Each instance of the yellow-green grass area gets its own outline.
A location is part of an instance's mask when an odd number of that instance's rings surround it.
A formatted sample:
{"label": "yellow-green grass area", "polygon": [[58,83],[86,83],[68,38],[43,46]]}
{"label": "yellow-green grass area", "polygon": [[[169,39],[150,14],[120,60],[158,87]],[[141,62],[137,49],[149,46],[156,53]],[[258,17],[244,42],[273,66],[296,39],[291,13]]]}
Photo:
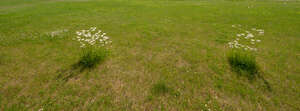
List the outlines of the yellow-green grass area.
{"label": "yellow-green grass area", "polygon": [[[212,0],[105,0],[0,0],[0,111],[40,110],[49,111],[65,110],[80,111],[85,110],[120,111],[157,111],[161,110],[168,111],[198,111],[203,110],[220,111],[300,111],[300,5],[299,1],[284,1]],[[260,76],[251,80],[244,76],[240,76],[232,70],[226,57],[226,53],[230,50],[226,44],[234,38],[237,31],[230,26],[234,24],[240,24],[244,29],[259,28],[265,30],[265,34],[261,39],[256,56],[256,61],[260,69]],[[106,32],[113,42],[110,50],[111,54],[106,60],[94,68],[90,69],[77,69],[73,67],[79,60],[81,51],[79,43],[72,39],[76,37],[75,31],[85,29],[95,26]],[[48,35],[52,32],[59,32],[67,29],[53,37]]]}

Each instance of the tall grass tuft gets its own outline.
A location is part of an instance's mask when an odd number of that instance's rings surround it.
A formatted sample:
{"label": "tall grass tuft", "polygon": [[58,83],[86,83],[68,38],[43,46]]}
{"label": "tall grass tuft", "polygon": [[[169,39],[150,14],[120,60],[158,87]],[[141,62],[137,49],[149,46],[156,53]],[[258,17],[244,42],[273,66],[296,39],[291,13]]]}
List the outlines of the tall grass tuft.
{"label": "tall grass tuft", "polygon": [[256,76],[254,75],[258,73],[258,66],[256,62],[256,57],[250,52],[238,50],[231,50],[227,55],[228,61],[230,65],[233,70],[240,74],[246,74],[246,76],[251,77],[251,78]]}
{"label": "tall grass tuft", "polygon": [[86,68],[90,68],[94,67],[105,60],[105,58],[109,55],[109,51],[107,49],[103,48],[87,48],[83,50],[82,49],[82,54],[79,61],[79,65],[80,65]]}
{"label": "tall grass tuft", "polygon": [[159,82],[153,85],[151,90],[152,94],[157,95],[161,95],[171,92],[172,89],[167,86],[166,83],[162,82]]}

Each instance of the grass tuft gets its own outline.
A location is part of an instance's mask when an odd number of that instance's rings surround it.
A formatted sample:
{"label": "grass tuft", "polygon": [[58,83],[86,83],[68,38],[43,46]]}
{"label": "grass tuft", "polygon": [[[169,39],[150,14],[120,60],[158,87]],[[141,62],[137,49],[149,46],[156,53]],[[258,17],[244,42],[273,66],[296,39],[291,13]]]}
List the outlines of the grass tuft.
{"label": "grass tuft", "polygon": [[171,92],[172,89],[166,85],[167,84],[163,82],[159,82],[155,84],[154,84],[151,90],[152,94],[157,95],[161,95]]}
{"label": "grass tuft", "polygon": [[86,48],[82,50],[84,51],[83,52],[81,57],[79,61],[79,65],[86,68],[92,68],[99,64],[99,63],[103,62],[108,55],[109,53],[109,51],[104,48]]}
{"label": "grass tuft", "polygon": [[232,69],[239,74],[246,74],[247,77],[255,77],[255,76],[258,72],[258,65],[257,65],[255,56],[250,52],[238,50],[233,50],[228,53],[228,61]]}

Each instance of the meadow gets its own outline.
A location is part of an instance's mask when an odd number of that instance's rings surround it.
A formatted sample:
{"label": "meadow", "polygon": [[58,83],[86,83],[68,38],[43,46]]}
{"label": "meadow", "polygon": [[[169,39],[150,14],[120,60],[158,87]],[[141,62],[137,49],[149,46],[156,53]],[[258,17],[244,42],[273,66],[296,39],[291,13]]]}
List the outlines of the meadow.
{"label": "meadow", "polygon": [[[181,0],[0,0],[0,111],[7,111],[83,111],[87,110],[110,111],[300,111],[300,1],[294,0]],[[255,57],[250,57],[248,62],[255,65],[245,65],[246,69],[254,70],[259,76],[251,77],[241,74],[233,69],[238,62],[227,58],[231,49],[228,46],[228,42],[232,41],[240,31],[232,26],[240,26],[247,30],[255,28],[264,30],[264,35],[260,36]],[[80,60],[82,51],[79,43],[75,40],[77,31],[90,28],[95,26],[105,32],[112,42],[109,49],[110,55],[92,68],[81,67],[77,65]]]}

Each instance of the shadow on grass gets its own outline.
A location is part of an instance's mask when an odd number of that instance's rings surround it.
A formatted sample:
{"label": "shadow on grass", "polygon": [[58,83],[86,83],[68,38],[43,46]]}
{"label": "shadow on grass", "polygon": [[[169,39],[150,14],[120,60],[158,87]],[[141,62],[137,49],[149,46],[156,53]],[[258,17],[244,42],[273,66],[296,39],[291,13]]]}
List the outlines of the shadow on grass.
{"label": "shadow on grass", "polygon": [[61,69],[57,71],[58,73],[58,77],[57,75],[56,80],[61,80],[65,82],[66,82],[70,79],[74,77],[79,75],[81,73],[87,70],[89,71],[93,69],[96,66],[92,67],[88,67],[79,62],[78,62],[74,64],[69,68],[63,69]]}
{"label": "shadow on grass", "polygon": [[259,79],[263,81],[263,83],[266,87],[267,90],[271,91],[271,87],[267,80],[262,76],[262,72],[256,61],[256,59],[255,55],[249,52],[237,50],[232,50],[226,55],[228,55],[227,58],[232,71],[237,73],[239,77],[240,76],[247,77],[249,81],[255,81]]}
{"label": "shadow on grass", "polygon": [[262,75],[264,75],[262,73],[264,72],[261,72],[257,74],[257,78],[263,81],[264,84],[266,89],[269,91],[272,91],[271,85],[269,83]]}
{"label": "shadow on grass", "polygon": [[272,91],[271,85],[269,83],[263,76],[263,72],[260,70],[259,66],[256,65],[255,67],[256,67],[255,71],[249,71],[241,69],[237,69],[236,67],[231,66],[231,70],[237,74],[239,78],[240,77],[246,77],[250,82],[254,82],[259,80],[263,80],[262,81],[265,87],[268,91]]}

